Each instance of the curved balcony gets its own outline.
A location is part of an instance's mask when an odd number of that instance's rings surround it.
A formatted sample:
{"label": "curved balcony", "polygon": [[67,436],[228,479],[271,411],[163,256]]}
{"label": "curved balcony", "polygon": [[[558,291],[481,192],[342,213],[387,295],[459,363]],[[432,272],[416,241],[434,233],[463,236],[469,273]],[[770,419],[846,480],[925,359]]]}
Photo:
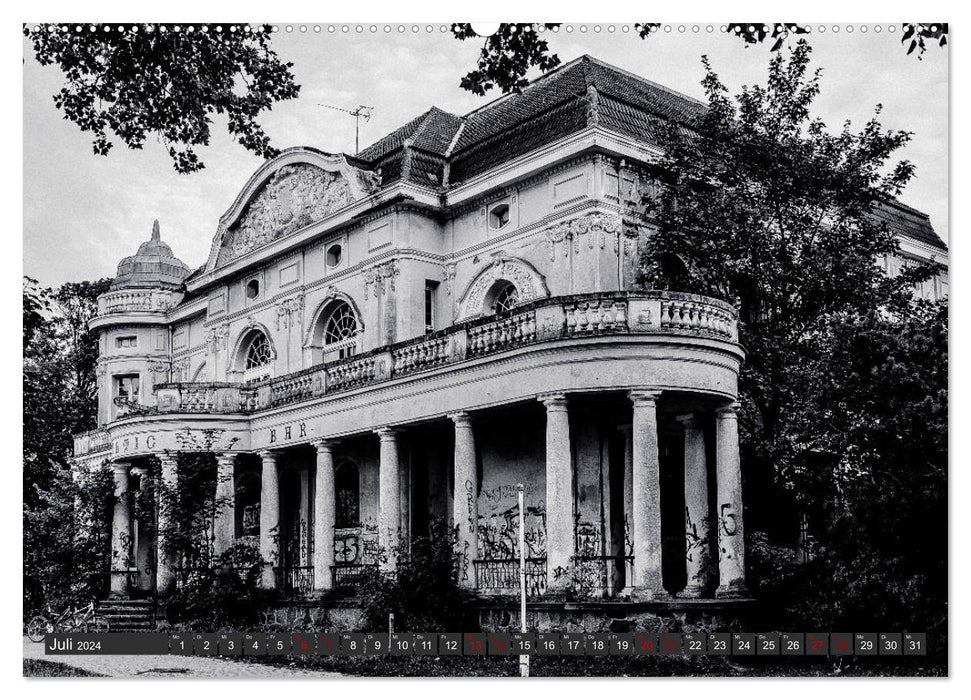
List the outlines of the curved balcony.
{"label": "curved balcony", "polygon": [[603,336],[658,334],[695,337],[737,344],[737,313],[728,303],[696,295],[661,291],[601,293],[552,298],[533,302],[503,314],[471,320],[425,336],[274,378],[252,383],[168,383],[156,385],[157,407],[151,413],[251,413],[295,404],[399,378],[542,343]]}

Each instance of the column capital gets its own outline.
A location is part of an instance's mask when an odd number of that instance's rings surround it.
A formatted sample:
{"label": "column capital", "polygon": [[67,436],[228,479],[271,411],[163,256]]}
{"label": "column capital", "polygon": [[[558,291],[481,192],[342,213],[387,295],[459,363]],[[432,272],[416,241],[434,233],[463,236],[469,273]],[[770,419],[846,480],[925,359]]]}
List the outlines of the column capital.
{"label": "column capital", "polygon": [[472,417],[470,413],[465,411],[459,411],[453,413],[447,414],[447,417],[454,423],[456,427],[467,427],[472,425]]}
{"label": "column capital", "polygon": [[218,463],[228,463],[235,464],[238,454],[234,452],[224,452],[220,453],[217,453],[216,457]]}
{"label": "column capital", "polygon": [[141,464],[136,465],[132,465],[130,468],[130,473],[136,476],[143,477],[149,474],[149,469],[147,465]]}
{"label": "column capital", "polygon": [[381,441],[395,441],[401,430],[400,428],[387,426],[374,430],[375,434],[379,437]]}
{"label": "column capital", "polygon": [[132,462],[129,460],[118,460],[110,462],[111,469],[117,474],[123,473],[127,473],[126,474],[132,470]]}
{"label": "column capital", "polygon": [[567,410],[568,400],[565,393],[549,393],[537,395],[537,399],[546,407],[547,411]]}
{"label": "column capital", "polygon": [[701,419],[696,413],[685,413],[676,416],[676,420],[685,428],[696,428],[700,427]]}
{"label": "column capital", "polygon": [[279,457],[280,453],[280,450],[274,449],[266,449],[258,451],[258,455],[264,463],[271,462],[275,463]]}
{"label": "column capital", "polygon": [[323,452],[331,452],[337,443],[338,440],[326,438],[320,438],[311,441],[311,445],[315,448],[318,453]]}
{"label": "column capital", "polygon": [[721,419],[728,419],[737,418],[737,413],[741,406],[740,402],[735,401],[717,408],[715,412],[717,417]]}
{"label": "column capital", "polygon": [[661,395],[661,390],[639,389],[629,391],[629,398],[635,406],[654,406]]}

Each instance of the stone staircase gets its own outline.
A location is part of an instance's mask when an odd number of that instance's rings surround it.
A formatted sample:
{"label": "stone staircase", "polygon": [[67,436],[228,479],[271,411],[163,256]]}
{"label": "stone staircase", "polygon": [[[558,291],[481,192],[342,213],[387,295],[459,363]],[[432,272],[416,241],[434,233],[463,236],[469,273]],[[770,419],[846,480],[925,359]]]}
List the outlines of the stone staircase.
{"label": "stone staircase", "polygon": [[153,602],[149,600],[127,599],[109,599],[98,602],[97,612],[109,621],[109,632],[147,632],[154,631],[155,627]]}

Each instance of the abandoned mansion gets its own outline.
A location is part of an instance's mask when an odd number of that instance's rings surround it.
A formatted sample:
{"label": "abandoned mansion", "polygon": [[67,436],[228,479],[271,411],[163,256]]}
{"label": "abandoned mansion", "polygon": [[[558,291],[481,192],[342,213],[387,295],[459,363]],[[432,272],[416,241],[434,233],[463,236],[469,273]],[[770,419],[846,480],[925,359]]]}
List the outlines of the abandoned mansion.
{"label": "abandoned mansion", "polygon": [[[738,341],[737,310],[724,300],[641,287],[636,284],[640,251],[653,230],[639,203],[652,186],[645,169],[658,156],[657,135],[663,122],[684,123],[703,112],[704,104],[585,55],[464,117],[433,108],[353,156],[291,147],[253,173],[218,223],[207,262],[193,271],[173,254],[157,221],[135,254],[124,258],[89,327],[98,334],[98,428],[75,438],[75,469],[111,469],[115,479],[110,593],[117,598],[166,595],[194,565],[160,542],[158,523],[139,519],[132,501],[140,491],[180,483],[192,453],[207,453],[217,473],[213,497],[224,501],[208,525],[214,557],[247,542],[267,561],[261,581],[295,598],[330,600],[356,588],[368,566],[394,567],[411,542],[442,524],[453,534],[458,583],[485,598],[517,594],[520,578],[518,483],[525,486],[525,576],[531,597],[553,601],[577,595],[636,603],[746,599],[743,503],[737,410],[738,376],[746,354]],[[901,257],[883,261],[890,272],[911,260],[948,259],[925,214],[893,201],[878,210],[901,240]],[[933,299],[947,295],[946,273],[926,283],[920,293]]]}

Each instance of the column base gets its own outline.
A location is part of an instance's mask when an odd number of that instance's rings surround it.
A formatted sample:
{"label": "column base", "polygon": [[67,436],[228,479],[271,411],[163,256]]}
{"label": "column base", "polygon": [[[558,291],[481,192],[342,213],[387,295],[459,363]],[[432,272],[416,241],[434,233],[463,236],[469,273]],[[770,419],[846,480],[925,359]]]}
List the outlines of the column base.
{"label": "column base", "polygon": [[745,598],[750,596],[750,593],[743,581],[738,581],[723,586],[719,585],[715,592],[715,598],[723,599],[728,598]]}
{"label": "column base", "polygon": [[678,593],[678,597],[683,598],[702,598],[709,589],[708,585],[695,582],[687,585],[683,590]]}
{"label": "column base", "polygon": [[120,572],[112,571],[110,578],[110,589],[109,598],[113,599],[126,598],[130,597],[129,572],[125,571]]}
{"label": "column base", "polygon": [[672,595],[662,588],[658,590],[634,587],[630,595],[631,602],[662,602],[672,600]]}

